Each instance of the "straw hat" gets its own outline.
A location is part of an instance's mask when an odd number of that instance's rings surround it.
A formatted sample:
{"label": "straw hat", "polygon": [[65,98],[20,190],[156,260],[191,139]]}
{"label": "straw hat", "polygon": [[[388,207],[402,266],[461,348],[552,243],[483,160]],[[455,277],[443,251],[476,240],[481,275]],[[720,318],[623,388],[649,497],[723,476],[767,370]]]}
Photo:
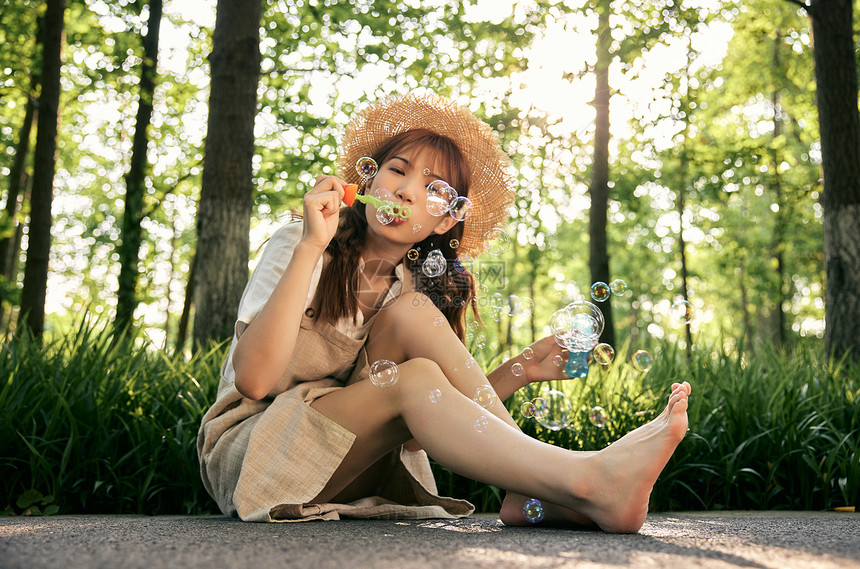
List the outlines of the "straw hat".
{"label": "straw hat", "polygon": [[382,143],[392,136],[418,128],[426,129],[449,138],[456,144],[467,161],[471,178],[468,195],[473,205],[471,216],[464,222],[464,231],[459,250],[460,255],[478,255],[484,248],[485,234],[493,228],[505,226],[508,216],[508,209],[514,198],[514,177],[509,156],[502,150],[496,133],[486,124],[481,121],[468,109],[450,100],[435,94],[407,94],[391,96],[375,101],[357,114],[347,126],[342,142],[338,165],[342,178],[351,183],[358,183],[360,177],[355,168],[356,161],[363,156],[372,156]]}

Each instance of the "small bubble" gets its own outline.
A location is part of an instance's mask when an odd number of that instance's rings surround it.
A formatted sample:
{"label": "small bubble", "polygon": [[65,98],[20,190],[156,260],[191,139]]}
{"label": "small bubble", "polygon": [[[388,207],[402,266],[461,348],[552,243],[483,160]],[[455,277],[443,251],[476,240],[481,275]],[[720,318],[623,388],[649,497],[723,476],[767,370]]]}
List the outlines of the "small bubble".
{"label": "small bubble", "polygon": [[653,361],[652,355],[647,350],[637,350],[632,357],[633,366],[639,371],[647,372],[652,367]]}
{"label": "small bubble", "polygon": [[520,407],[520,411],[523,417],[530,418],[534,418],[536,409],[534,403],[530,401],[524,401]]}
{"label": "small bubble", "polygon": [[427,185],[427,191],[426,208],[429,213],[434,216],[442,216],[449,212],[450,206],[449,192],[452,188],[445,182],[441,180],[436,180]]}
{"label": "small bubble", "polygon": [[511,370],[514,376],[515,376],[519,377],[523,375],[524,371],[523,365],[519,363],[514,363],[512,366]]}
{"label": "small bubble", "polygon": [[474,320],[469,323],[468,327],[470,331],[475,333],[479,332],[481,327],[479,323]]}
{"label": "small bubble", "polygon": [[378,208],[376,212],[376,218],[379,223],[383,225],[388,225],[393,221],[395,217],[391,208],[385,205]]}
{"label": "small bubble", "polygon": [[611,345],[604,343],[599,343],[592,350],[591,355],[598,364],[606,366],[613,362],[615,357],[615,350]]}
{"label": "small bubble", "polygon": [[424,261],[422,265],[422,271],[427,277],[434,278],[439,276],[444,273],[447,268],[447,262],[440,250],[436,249],[429,253],[427,258]]}
{"label": "small bubble", "polygon": [[370,379],[373,384],[378,387],[385,388],[391,387],[397,383],[399,374],[396,364],[388,360],[379,360],[372,365],[370,371]]}
{"label": "small bubble", "polygon": [[510,237],[501,229],[495,228],[488,231],[484,234],[484,239],[487,244],[487,252],[491,255],[496,256],[500,256],[507,252],[511,244]]}
{"label": "small bubble", "polygon": [[544,519],[545,513],[544,507],[540,501],[536,499],[527,499],[523,507],[523,518],[530,523],[539,523]]}
{"label": "small bubble", "polygon": [[356,163],[356,170],[358,174],[365,178],[372,178],[377,172],[378,166],[375,160],[370,157],[360,157]]}
{"label": "small bubble", "polygon": [[486,337],[482,334],[477,336],[475,341],[476,345],[479,349],[483,349],[486,345]]}
{"label": "small bubble", "polygon": [[408,251],[407,254],[408,259],[412,260],[413,261],[418,259],[419,255],[419,251],[413,248]]}
{"label": "small bubble", "polygon": [[413,231],[416,233],[420,232],[422,230],[422,226],[421,225],[416,223],[416,224],[413,225]]}
{"label": "small bubble", "polygon": [[599,281],[594,283],[591,287],[591,297],[596,301],[600,302],[604,302],[610,298],[611,292],[609,285],[603,282]]}
{"label": "small bubble", "polygon": [[380,188],[375,192],[375,196],[379,199],[383,201],[387,201],[392,202],[394,201],[393,195],[388,189]]}
{"label": "small bubble", "polygon": [[436,316],[434,320],[434,326],[439,327],[441,327],[445,325],[446,319],[442,316]]}
{"label": "small bubble", "polygon": [[670,310],[670,314],[673,321],[679,324],[688,325],[692,324],[694,320],[694,312],[692,303],[685,300],[681,300],[674,302]]}
{"label": "small bubble", "polygon": [[439,402],[442,396],[442,394],[440,390],[439,389],[435,389],[430,392],[429,398],[431,402],[435,403]]}
{"label": "small bubble", "polygon": [[559,367],[565,364],[565,359],[560,355],[556,354],[553,358],[553,363],[557,366]]}
{"label": "small bubble", "polygon": [[484,432],[489,424],[489,420],[484,416],[480,416],[476,419],[474,427],[477,432]]}
{"label": "small bubble", "polygon": [[524,359],[529,360],[533,358],[534,354],[533,348],[527,347],[523,350],[522,354],[524,358]]}
{"label": "small bubble", "polygon": [[473,397],[473,401],[485,409],[491,408],[495,403],[497,399],[496,393],[490,385],[485,384],[477,387]]}
{"label": "small bubble", "polygon": [[454,238],[450,240],[449,245],[451,249],[456,249],[459,247],[460,243],[458,239]]}
{"label": "small bubble", "polygon": [[606,417],[605,412],[603,408],[599,406],[595,406],[590,410],[589,415],[589,419],[591,423],[595,426],[599,428],[604,428],[606,421]]}
{"label": "small bubble", "polygon": [[615,279],[609,284],[612,294],[619,296],[623,296],[627,292],[628,288],[627,284],[624,280],[620,279]]}
{"label": "small bubble", "polygon": [[474,358],[470,355],[467,359],[465,365],[466,368],[468,369],[472,367],[477,363]]}
{"label": "small bubble", "polygon": [[464,196],[460,196],[453,200],[450,205],[450,215],[457,221],[464,221],[470,217],[472,213],[473,205],[469,198]]}

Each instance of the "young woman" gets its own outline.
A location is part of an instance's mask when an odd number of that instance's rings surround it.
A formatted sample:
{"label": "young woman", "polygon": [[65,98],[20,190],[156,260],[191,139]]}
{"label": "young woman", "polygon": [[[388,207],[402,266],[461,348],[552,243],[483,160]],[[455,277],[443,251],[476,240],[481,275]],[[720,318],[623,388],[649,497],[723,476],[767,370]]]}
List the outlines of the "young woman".
{"label": "young woman", "polygon": [[[532,357],[517,356],[485,376],[463,345],[465,315],[475,302],[475,282],[457,258],[481,253],[487,231],[503,225],[514,193],[509,161],[492,130],[466,109],[435,95],[382,98],[359,114],[346,129],[340,157],[341,177],[323,176],[305,196],[303,220],[283,226],[272,236],[241,300],[233,342],[222,371],[217,401],[203,419],[197,444],[204,484],[224,513],[255,521],[333,519],[341,516],[422,518],[464,516],[474,511],[469,502],[438,496],[426,455],[455,472],[508,490],[500,515],[505,524],[524,525],[535,521],[523,513],[528,500],[538,500],[544,524],[574,523],[616,532],[636,532],[644,522],[651,488],[686,430],[689,383],[673,384],[666,408],[659,417],[599,452],[571,452],[536,440],[522,433],[501,402],[527,383],[564,377],[552,359],[562,351],[550,336],[531,345]],[[428,186],[441,179],[472,202],[470,218],[428,211]],[[359,182],[365,195],[385,195],[410,215],[387,223],[377,216],[377,207],[358,202],[342,208],[347,182]],[[396,364],[397,373],[387,373],[388,384],[368,379],[371,365],[384,359]],[[379,169],[371,178],[361,177],[354,166],[361,157],[372,157]],[[421,271],[430,256],[438,267],[442,255],[442,273]],[[522,365],[523,374],[512,373],[514,362]]]}

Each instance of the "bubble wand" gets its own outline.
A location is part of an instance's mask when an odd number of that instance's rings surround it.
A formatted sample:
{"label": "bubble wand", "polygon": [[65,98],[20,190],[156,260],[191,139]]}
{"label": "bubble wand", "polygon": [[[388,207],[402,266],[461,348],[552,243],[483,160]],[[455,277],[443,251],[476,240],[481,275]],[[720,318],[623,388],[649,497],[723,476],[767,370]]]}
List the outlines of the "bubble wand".
{"label": "bubble wand", "polygon": [[345,193],[342,201],[348,206],[352,206],[355,200],[374,206],[378,212],[384,212],[390,214],[391,217],[399,217],[407,220],[411,214],[411,210],[408,206],[391,203],[372,196],[357,193],[359,185],[365,186],[368,179],[374,177],[378,170],[378,166],[375,160],[370,157],[360,157],[356,163],[356,171],[361,177],[359,184],[345,184],[344,189]]}

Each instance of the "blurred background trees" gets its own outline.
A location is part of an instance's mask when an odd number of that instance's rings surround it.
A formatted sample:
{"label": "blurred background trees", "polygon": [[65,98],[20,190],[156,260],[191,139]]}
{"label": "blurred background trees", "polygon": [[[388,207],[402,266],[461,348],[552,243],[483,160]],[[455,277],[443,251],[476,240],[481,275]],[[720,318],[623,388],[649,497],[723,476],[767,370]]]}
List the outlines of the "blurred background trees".
{"label": "blurred background trees", "polygon": [[[0,32],[7,47],[0,56],[4,77],[0,87],[0,172],[4,202],[0,246],[3,330],[14,333],[43,306],[46,331],[61,334],[86,313],[143,329],[155,346],[189,351],[192,341],[222,340],[260,245],[300,202],[317,175],[333,173],[339,137],[353,110],[387,93],[427,88],[462,101],[498,130],[515,164],[520,189],[506,230],[511,246],[474,260],[487,327],[470,335],[473,349],[492,354],[517,350],[546,331],[550,313],[576,297],[587,297],[593,281],[624,279],[629,293],[611,299],[614,343],[646,348],[659,339],[676,339],[681,345],[753,349],[763,343],[789,344],[825,334],[825,309],[857,323],[857,272],[849,270],[856,239],[841,253],[843,288],[832,289],[831,262],[825,263],[824,220],[829,206],[838,220],[855,219],[857,182],[846,181],[847,209],[823,199],[822,164],[827,164],[815,103],[829,87],[817,83],[811,31],[816,11],[785,0],[747,0],[731,3],[533,1],[504,4],[448,2],[334,2],[261,0],[256,39],[245,33],[242,49],[259,54],[259,69],[236,63],[246,73],[229,83],[216,80],[219,55],[214,2],[166,2],[156,20],[157,1],[66,0],[55,167],[34,161],[44,107],[36,102],[49,93],[46,56],[48,3],[25,0],[0,6]],[[25,269],[47,240],[47,287],[25,280]],[[239,93],[244,90],[243,135],[228,120],[217,130],[215,101],[223,100],[220,113],[239,113]],[[50,231],[36,228],[44,209],[45,177],[52,174]],[[691,325],[671,319],[673,303],[690,301],[696,318]],[[224,174],[243,136],[246,141],[235,183]],[[842,351],[855,346],[848,327],[830,345]],[[212,278],[226,256],[236,259],[223,283]],[[856,112],[856,79],[850,106],[838,108],[836,117]],[[230,212],[229,233],[211,220]],[[228,142],[224,155],[212,150],[216,135]],[[221,183],[220,198],[206,205],[210,189]],[[858,65],[851,53],[839,56],[854,71]],[[149,129],[141,116],[151,103]],[[253,92],[256,112],[246,105]]]}

